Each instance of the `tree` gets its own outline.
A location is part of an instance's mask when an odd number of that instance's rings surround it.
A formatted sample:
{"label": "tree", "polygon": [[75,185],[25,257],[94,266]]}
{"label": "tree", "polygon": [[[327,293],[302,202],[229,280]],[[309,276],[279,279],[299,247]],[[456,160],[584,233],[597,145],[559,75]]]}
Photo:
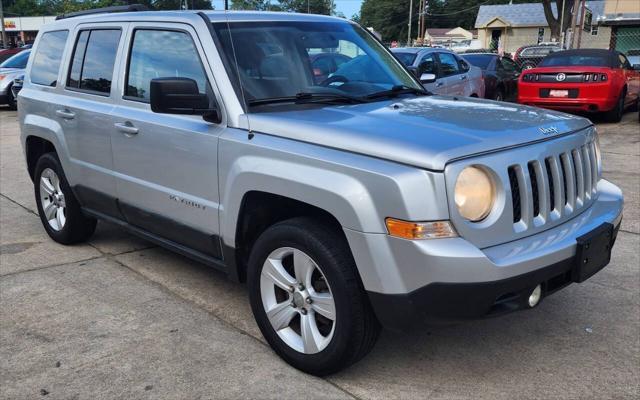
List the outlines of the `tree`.
{"label": "tree", "polygon": [[280,5],[274,0],[231,0],[230,9],[235,10],[246,10],[269,11],[281,11],[282,9]]}
{"label": "tree", "polygon": [[[380,33],[384,42],[396,41],[405,42],[407,37],[408,29],[408,20],[410,0],[364,0],[360,13],[360,24],[365,27],[371,27],[376,31]],[[413,14],[414,18],[412,25],[412,37],[417,37],[417,17],[419,1],[413,1]]]}
{"label": "tree", "polygon": [[292,12],[316,14],[331,15],[335,13],[335,5],[333,1],[329,0],[280,0],[279,3],[283,10]]}
{"label": "tree", "polygon": [[563,31],[565,32],[571,24],[572,16],[573,0],[555,0],[555,10],[562,10],[562,5],[564,2],[564,17],[562,12],[558,12],[554,15],[553,11],[554,7],[552,7],[552,0],[542,0],[545,17],[550,28],[551,39],[559,41]]}

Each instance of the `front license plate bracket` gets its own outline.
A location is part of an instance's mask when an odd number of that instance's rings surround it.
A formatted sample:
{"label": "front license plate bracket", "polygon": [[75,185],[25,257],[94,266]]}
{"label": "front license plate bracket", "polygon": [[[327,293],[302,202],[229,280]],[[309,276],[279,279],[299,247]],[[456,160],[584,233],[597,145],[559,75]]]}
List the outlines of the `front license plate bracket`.
{"label": "front license plate bracket", "polygon": [[580,283],[588,279],[603,268],[609,263],[611,256],[611,249],[614,238],[614,226],[609,223],[604,223],[593,230],[577,238],[577,246],[575,262],[572,271],[572,281]]}

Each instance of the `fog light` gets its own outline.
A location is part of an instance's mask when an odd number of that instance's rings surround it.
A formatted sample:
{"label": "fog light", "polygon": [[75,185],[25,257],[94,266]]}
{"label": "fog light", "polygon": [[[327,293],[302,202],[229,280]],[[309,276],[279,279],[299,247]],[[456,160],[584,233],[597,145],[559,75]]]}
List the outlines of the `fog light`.
{"label": "fog light", "polygon": [[537,285],[533,291],[531,293],[528,299],[528,305],[531,307],[535,307],[539,302],[541,298],[541,285]]}

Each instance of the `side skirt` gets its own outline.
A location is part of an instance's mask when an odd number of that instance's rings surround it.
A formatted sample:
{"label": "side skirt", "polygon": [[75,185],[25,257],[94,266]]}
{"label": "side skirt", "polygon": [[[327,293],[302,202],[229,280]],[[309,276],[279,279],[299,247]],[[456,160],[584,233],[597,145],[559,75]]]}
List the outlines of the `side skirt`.
{"label": "side skirt", "polygon": [[147,240],[153,243],[204,264],[212,267],[220,271],[227,273],[235,268],[229,268],[227,264],[222,260],[193,249],[132,225],[120,219],[112,217],[106,214],[83,207],[83,212],[92,217],[112,223],[143,239]]}

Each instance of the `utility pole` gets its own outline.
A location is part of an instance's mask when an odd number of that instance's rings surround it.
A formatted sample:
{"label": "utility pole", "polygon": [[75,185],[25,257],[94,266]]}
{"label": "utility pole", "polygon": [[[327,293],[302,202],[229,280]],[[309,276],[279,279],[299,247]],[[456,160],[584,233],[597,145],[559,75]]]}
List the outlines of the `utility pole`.
{"label": "utility pole", "polygon": [[411,45],[411,39],[412,19],[412,14],[413,0],[410,0],[409,17],[408,28],[408,32],[407,47],[410,47]]}
{"label": "utility pole", "polygon": [[0,1],[0,20],[1,30],[2,48],[7,48],[7,41],[5,29],[4,20],[4,13],[3,8],[2,1]]}
{"label": "utility pole", "polygon": [[576,29],[578,11],[579,1],[581,0],[574,0],[574,4],[572,10],[571,31],[571,36],[570,47],[568,48],[572,49],[574,47],[575,27]]}
{"label": "utility pole", "polygon": [[581,48],[581,41],[585,20],[586,7],[585,5],[586,1],[582,0],[581,3],[581,15],[579,23],[578,33],[577,44],[577,48]]}
{"label": "utility pole", "polygon": [[224,9],[225,11],[229,9],[228,6],[228,0],[224,0]]}
{"label": "utility pole", "polygon": [[567,0],[563,0],[562,3],[562,7],[560,19],[560,31],[561,35],[560,40],[562,49],[565,49],[564,45],[565,45],[566,36],[566,32],[564,29],[564,21],[565,5],[565,1]]}

